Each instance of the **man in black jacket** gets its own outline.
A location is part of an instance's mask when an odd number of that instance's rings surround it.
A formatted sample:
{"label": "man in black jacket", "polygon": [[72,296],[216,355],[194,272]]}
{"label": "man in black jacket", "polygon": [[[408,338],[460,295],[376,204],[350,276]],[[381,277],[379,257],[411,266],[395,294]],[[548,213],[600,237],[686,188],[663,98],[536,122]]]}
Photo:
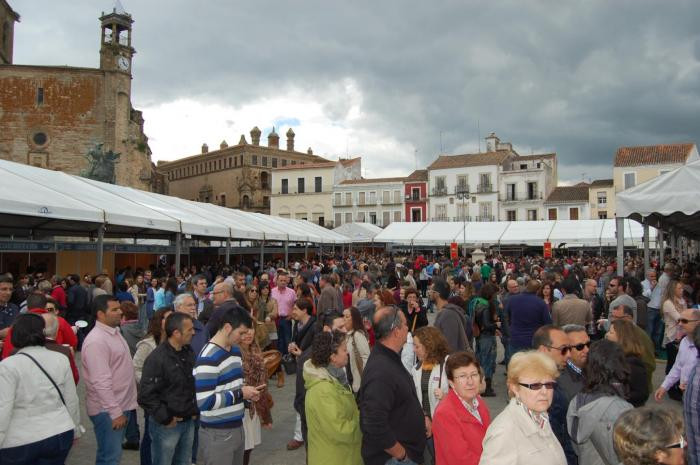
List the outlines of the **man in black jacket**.
{"label": "man in black jacket", "polygon": [[426,442],[425,417],[415,390],[413,379],[403,366],[399,353],[406,341],[409,328],[403,312],[396,307],[382,307],[374,315],[373,326],[377,342],[371,353],[364,369],[359,393],[360,405],[360,424],[363,435],[362,444],[362,455],[365,465],[384,465],[388,462],[410,465],[423,462],[423,453]]}
{"label": "man in black jacket", "polygon": [[76,320],[86,319],[88,312],[88,295],[86,289],[80,285],[80,278],[75,273],[67,276],[67,280],[69,285],[67,292],[67,308],[66,319],[71,323],[75,323]]}
{"label": "man in black jacket", "polygon": [[168,316],[165,322],[166,341],[158,346],[145,360],[138,396],[138,402],[148,415],[149,427],[152,443],[153,463],[191,463],[195,427],[194,420],[199,415],[195,397],[195,388],[193,372],[196,357],[189,345],[194,333],[193,318],[185,313],[175,312]]}

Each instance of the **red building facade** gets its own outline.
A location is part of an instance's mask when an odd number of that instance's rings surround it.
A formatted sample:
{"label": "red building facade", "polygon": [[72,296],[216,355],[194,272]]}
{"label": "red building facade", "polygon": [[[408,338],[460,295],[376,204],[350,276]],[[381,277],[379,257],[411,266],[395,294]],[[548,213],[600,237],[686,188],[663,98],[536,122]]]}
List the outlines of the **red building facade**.
{"label": "red building facade", "polygon": [[416,170],[407,177],[404,185],[405,203],[405,218],[407,222],[422,222],[427,221],[427,191],[428,175],[427,170]]}

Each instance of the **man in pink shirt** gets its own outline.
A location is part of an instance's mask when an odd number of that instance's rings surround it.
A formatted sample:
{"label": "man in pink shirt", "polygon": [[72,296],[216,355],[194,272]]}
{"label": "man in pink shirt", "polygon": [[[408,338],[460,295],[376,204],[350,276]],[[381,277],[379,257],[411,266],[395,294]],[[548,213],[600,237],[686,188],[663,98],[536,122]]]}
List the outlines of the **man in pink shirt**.
{"label": "man in pink shirt", "polygon": [[280,269],[277,273],[277,286],[271,292],[271,297],[277,301],[279,318],[278,333],[278,350],[285,355],[288,351],[288,346],[291,341],[292,331],[291,311],[296,299],[296,294],[293,289],[288,287],[289,280],[289,276],[286,270]]}
{"label": "man in pink shirt", "polygon": [[112,295],[96,296],[92,303],[96,320],[95,326],[85,338],[82,349],[83,380],[86,387],[86,404],[87,412],[93,424],[97,442],[96,465],[106,465],[119,464],[122,453],[122,444],[129,415],[137,408],[137,393],[133,363],[128,346],[119,329],[122,313],[118,300]]}

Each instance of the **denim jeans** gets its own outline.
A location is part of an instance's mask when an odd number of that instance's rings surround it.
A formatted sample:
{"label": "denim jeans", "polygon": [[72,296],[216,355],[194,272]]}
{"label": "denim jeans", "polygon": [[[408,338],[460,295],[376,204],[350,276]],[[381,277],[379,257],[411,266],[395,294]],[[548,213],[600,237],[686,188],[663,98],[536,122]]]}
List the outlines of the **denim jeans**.
{"label": "denim jeans", "polygon": [[497,343],[495,335],[481,335],[477,338],[476,351],[476,355],[479,362],[484,371],[484,378],[492,378],[495,372],[496,367]]}
{"label": "denim jeans", "polygon": [[387,465],[418,465],[409,458],[408,457],[404,460],[403,461],[399,461],[398,459],[392,457],[384,464]]}
{"label": "denim jeans", "polygon": [[152,465],[151,454],[151,441],[149,423],[149,416],[144,410],[144,432],[139,452],[140,452],[140,465]]}
{"label": "denim jeans", "polygon": [[176,423],[174,427],[168,427],[157,422],[151,417],[149,417],[149,427],[151,438],[151,453],[153,465],[190,465],[192,456],[192,448],[194,437],[194,421],[190,419]]}
{"label": "denim jeans", "polygon": [[129,417],[126,428],[125,435],[125,442],[139,444],[140,440],[140,435],[139,426],[137,420],[137,414],[136,410],[130,410],[128,417]]}
{"label": "denim jeans", "polygon": [[278,334],[278,349],[283,355],[288,353],[288,346],[291,341],[292,337],[292,321],[285,318],[281,317],[279,321]]}
{"label": "denim jeans", "polygon": [[[126,427],[116,430],[112,429],[112,420],[110,416],[107,412],[102,412],[89,418],[93,424],[95,435],[97,440],[96,465],[117,465],[120,463],[122,454],[122,444],[126,431]],[[130,412],[124,412],[124,415],[128,416]]]}
{"label": "denim jeans", "polygon": [[15,447],[5,448],[0,449],[0,465],[63,465],[71,448],[74,434],[74,430],[70,430],[63,433],[52,436],[43,440]]}
{"label": "denim jeans", "polygon": [[664,323],[659,310],[654,308],[648,307],[647,316],[648,317],[646,330],[653,343],[654,343],[655,351],[660,352],[662,343]]}

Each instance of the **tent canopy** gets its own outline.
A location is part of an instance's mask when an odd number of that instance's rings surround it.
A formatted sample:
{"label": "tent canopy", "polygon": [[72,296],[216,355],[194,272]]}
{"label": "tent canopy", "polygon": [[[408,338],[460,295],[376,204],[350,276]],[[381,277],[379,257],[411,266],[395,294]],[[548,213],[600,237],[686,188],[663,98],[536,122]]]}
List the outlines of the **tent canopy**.
{"label": "tent canopy", "polygon": [[367,243],[372,242],[375,236],[382,232],[382,228],[369,223],[346,223],[332,230],[332,231],[350,239],[354,243]]}

